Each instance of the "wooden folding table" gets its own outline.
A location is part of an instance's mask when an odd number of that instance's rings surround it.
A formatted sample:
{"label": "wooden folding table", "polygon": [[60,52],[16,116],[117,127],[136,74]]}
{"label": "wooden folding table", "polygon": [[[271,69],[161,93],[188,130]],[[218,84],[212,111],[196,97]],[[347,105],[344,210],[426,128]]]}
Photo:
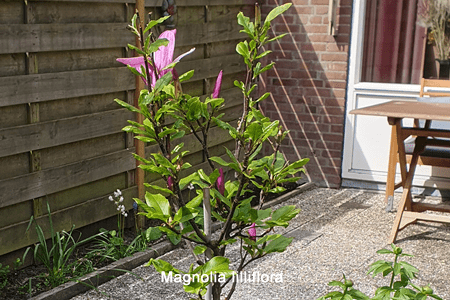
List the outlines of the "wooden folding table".
{"label": "wooden folding table", "polygon": [[[412,201],[411,188],[415,170],[420,153],[424,150],[427,145],[450,146],[450,142],[446,143],[441,140],[434,138],[450,138],[450,130],[430,129],[430,122],[434,120],[443,121],[450,121],[450,104],[444,103],[433,103],[410,101],[392,101],[390,102],[353,110],[349,114],[363,115],[382,116],[387,117],[389,123],[392,127],[392,133],[394,140],[396,140],[397,147],[391,147],[389,158],[392,161],[398,153],[402,180],[403,193],[400,201],[391,233],[389,239],[389,243],[393,243],[396,239],[398,232],[403,229],[408,225],[420,221],[450,223],[450,217],[448,216],[424,213],[426,211],[434,211],[450,213],[450,205],[442,204],[431,204]],[[407,168],[407,161],[405,151],[404,140],[410,136],[416,136],[414,151],[411,160],[409,170]],[[414,127],[405,127],[401,124],[403,118],[409,118],[426,121],[424,128]]]}

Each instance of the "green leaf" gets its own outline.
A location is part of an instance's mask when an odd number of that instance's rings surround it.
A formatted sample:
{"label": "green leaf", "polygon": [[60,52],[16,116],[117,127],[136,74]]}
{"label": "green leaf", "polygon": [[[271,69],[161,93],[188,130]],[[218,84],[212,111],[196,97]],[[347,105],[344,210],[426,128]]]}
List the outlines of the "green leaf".
{"label": "green leaf", "polygon": [[269,92],[267,92],[264,94],[255,101],[256,103],[260,102],[264,100],[272,94]]}
{"label": "green leaf", "polygon": [[194,249],[194,251],[193,251],[195,255],[199,255],[203,253],[207,250],[207,247],[203,245],[197,245]]}
{"label": "green leaf", "polygon": [[146,192],[145,196],[146,204],[155,211],[151,214],[153,219],[154,218],[159,219],[165,222],[170,218],[170,207],[169,202],[163,195],[159,194],[152,194],[148,192]]}
{"label": "green leaf", "polygon": [[169,40],[164,38],[160,39],[158,39],[154,42],[149,45],[148,52],[154,53],[155,52],[162,46],[167,46],[169,44]]}
{"label": "green leaf", "polygon": [[177,170],[176,169],[176,166],[172,164],[169,160],[162,155],[158,153],[152,153],[152,155],[157,163],[162,166],[166,168],[170,169],[173,171]]}
{"label": "green leaf", "polygon": [[162,235],[162,234],[161,230],[157,227],[150,227],[146,230],[145,231],[145,236],[148,241],[151,241],[159,239]]}
{"label": "green leaf", "polygon": [[157,227],[163,232],[166,233],[167,237],[170,241],[172,244],[177,245],[181,240],[181,236],[176,234],[171,230],[169,228],[162,226]]}
{"label": "green leaf", "polygon": [[342,288],[343,289],[345,289],[345,285],[340,281],[337,281],[335,280],[328,283],[329,286],[338,286]]}
{"label": "green leaf", "polygon": [[352,296],[352,299],[359,300],[369,300],[370,298],[360,291],[355,289],[351,289],[347,292],[348,294],[348,295]]}
{"label": "green leaf", "polygon": [[272,218],[268,221],[264,222],[269,226],[282,226],[286,228],[289,224],[288,221],[289,221],[297,215],[300,211],[300,209],[296,209],[295,206],[291,205],[289,206],[285,206],[278,209],[272,214]]}
{"label": "green leaf", "polygon": [[254,142],[258,141],[258,140],[261,136],[263,133],[262,125],[255,122],[253,122],[246,128],[245,132],[245,136],[252,140]]}
{"label": "green leaf", "polygon": [[186,81],[192,78],[194,74],[194,70],[191,70],[179,76],[179,81],[182,82]]}
{"label": "green leaf", "polygon": [[265,51],[256,57],[256,59],[260,59],[266,56],[271,53],[273,52],[270,50],[266,50],[268,51]]}
{"label": "green leaf", "polygon": [[140,110],[133,106],[121,100],[116,98],[117,99],[114,99],[115,102],[127,109],[133,112],[139,113],[142,114],[142,112]]}
{"label": "green leaf", "polygon": [[204,169],[200,169],[196,172],[198,172],[200,179],[202,179],[204,181],[209,184],[212,184],[212,181],[211,183],[209,176],[202,170]]}
{"label": "green leaf", "polygon": [[275,64],[275,62],[272,62],[270,63],[261,69],[259,70],[258,74],[255,74],[255,76],[259,75],[267,71],[272,68],[273,68],[273,67]]}
{"label": "green leaf", "polygon": [[159,92],[172,81],[172,76],[173,76],[171,72],[169,72],[167,73],[156,81],[154,91],[155,93]]}
{"label": "green leaf", "polygon": [[219,274],[217,273],[223,274],[226,278],[231,276],[235,273],[234,271],[229,269],[229,259],[224,257],[219,256],[215,256],[204,264],[202,272],[204,274]]}
{"label": "green leaf", "polygon": [[154,185],[146,183],[144,183],[144,186],[148,187],[156,191],[166,193],[172,195],[173,195],[173,192],[169,189],[163,187],[157,186],[159,185]]}
{"label": "green leaf", "polygon": [[272,42],[280,39],[286,36],[288,34],[286,33],[279,35],[274,37],[267,41],[267,43],[271,43]]}
{"label": "green leaf", "polygon": [[173,220],[177,222],[182,223],[190,220],[194,218],[198,215],[198,213],[196,209],[184,206],[180,208],[175,215]]}
{"label": "green leaf", "polygon": [[159,133],[158,136],[160,138],[162,138],[170,134],[173,134],[178,132],[178,130],[173,128],[168,128],[170,129],[167,129]]}
{"label": "green leaf", "polygon": [[137,53],[141,55],[146,55],[146,53],[137,47],[131,44],[129,44],[127,45],[130,50],[134,50]]}
{"label": "green leaf", "polygon": [[201,193],[199,194],[191,200],[185,205],[188,208],[195,208],[199,206],[203,201],[203,192],[199,192]]}
{"label": "green leaf", "polygon": [[212,119],[216,124],[219,127],[225,130],[228,130],[231,137],[235,139],[237,138],[238,134],[237,129],[230,125],[230,124],[223,121],[217,118],[213,117]]}
{"label": "green leaf", "polygon": [[254,25],[250,22],[250,18],[246,17],[242,12],[239,12],[237,16],[238,24],[244,27],[244,29],[243,31],[248,34],[251,38],[254,38]]}
{"label": "green leaf", "polygon": [[277,237],[270,242],[264,249],[264,252],[268,253],[277,252],[284,252],[288,245],[289,246],[293,239],[292,237],[290,238],[288,238],[282,235],[277,235]]}
{"label": "green leaf", "polygon": [[247,59],[251,58],[250,57],[250,52],[249,50],[247,41],[245,41],[237,44],[236,48],[236,52],[242,56],[243,57]]}
{"label": "green leaf", "polygon": [[286,3],[286,4],[279,6],[275,7],[274,9],[270,11],[266,18],[264,22],[264,24],[268,24],[269,23],[278,16],[283,13],[288,9],[289,9],[292,4],[293,3]]}
{"label": "green leaf", "polygon": [[146,28],[144,29],[143,33],[145,33],[152,28],[158,24],[160,24],[162,23],[169,18],[170,18],[170,14],[169,16],[165,16],[160,18],[157,20],[151,20],[148,24]]}

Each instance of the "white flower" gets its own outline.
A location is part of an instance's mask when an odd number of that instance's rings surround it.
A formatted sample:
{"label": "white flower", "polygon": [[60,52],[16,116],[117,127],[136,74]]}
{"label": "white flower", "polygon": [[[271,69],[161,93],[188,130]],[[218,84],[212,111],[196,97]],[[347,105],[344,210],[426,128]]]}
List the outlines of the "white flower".
{"label": "white flower", "polygon": [[114,190],[114,196],[117,198],[123,194],[121,192],[118,188],[115,192]]}
{"label": "white flower", "polygon": [[123,202],[124,199],[122,195],[121,197],[120,195],[119,202]]}
{"label": "white flower", "polygon": [[114,201],[113,197],[110,195],[108,199],[111,201]]}
{"label": "white flower", "polygon": [[194,189],[194,187],[192,183],[191,182],[188,186],[189,189],[192,190]]}
{"label": "white flower", "polygon": [[122,214],[125,216],[123,217],[127,217],[127,213]]}

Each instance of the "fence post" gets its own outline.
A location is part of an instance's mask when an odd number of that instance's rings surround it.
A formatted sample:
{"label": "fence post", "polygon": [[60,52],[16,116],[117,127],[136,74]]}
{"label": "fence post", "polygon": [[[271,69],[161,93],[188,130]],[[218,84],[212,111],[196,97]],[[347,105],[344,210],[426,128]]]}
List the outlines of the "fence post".
{"label": "fence post", "polygon": [[[145,190],[144,187],[145,175],[144,170],[138,167],[142,162],[136,160],[136,182],[138,189],[138,198],[142,200],[144,197]],[[140,25],[144,29],[145,23],[145,0],[136,0],[136,9],[139,15]],[[138,103],[140,92],[144,87],[144,83],[139,76],[136,76],[136,89],[134,97],[134,106],[139,108],[139,103]],[[144,142],[139,140],[135,139],[136,154],[142,157],[145,157],[145,146]],[[141,215],[137,215],[137,225],[140,229],[144,228],[145,224],[145,216]],[[137,122],[142,124],[143,120],[143,115],[137,113]],[[138,37],[136,36],[135,44],[139,49],[141,44]]]}

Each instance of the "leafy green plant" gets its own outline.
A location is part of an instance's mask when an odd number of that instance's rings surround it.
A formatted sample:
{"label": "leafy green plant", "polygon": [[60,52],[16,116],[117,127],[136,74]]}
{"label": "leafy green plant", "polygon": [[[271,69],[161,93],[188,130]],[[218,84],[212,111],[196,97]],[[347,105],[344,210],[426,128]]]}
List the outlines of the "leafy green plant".
{"label": "leafy green plant", "polygon": [[[377,251],[378,254],[393,254],[395,257],[393,262],[383,260],[379,260],[371,264],[367,273],[374,277],[380,273],[384,277],[390,276],[389,285],[380,287],[375,291],[375,296],[371,298],[353,287],[353,282],[344,276],[342,281],[331,281],[328,285],[340,287],[344,292],[333,291],[317,299],[324,300],[328,299],[333,300],[364,300],[368,299],[377,300],[423,300],[431,298],[442,300],[439,296],[435,295],[429,286],[419,287],[411,282],[416,276],[419,270],[407,262],[398,260],[402,257],[410,257],[413,255],[403,253],[402,249],[391,244],[392,250],[382,249]],[[410,285],[413,289],[409,288]]]}
{"label": "leafy green plant", "polygon": [[149,241],[153,238],[155,239],[161,237],[151,230],[144,231],[138,234],[130,244],[126,244],[124,237],[125,219],[128,215],[128,214],[123,203],[124,199],[121,191],[119,189],[109,196],[109,200],[114,203],[118,211],[117,216],[118,224],[117,222],[118,229],[109,231],[105,229],[100,229],[100,235],[96,240],[94,249],[89,252],[87,256],[89,258],[99,257],[101,262],[107,260],[115,261],[132,255],[137,252],[146,250]]}
{"label": "leafy green plant", "polygon": [[49,204],[47,202],[47,205],[50,233],[50,245],[47,244],[43,229],[35,220],[33,216],[31,217],[26,231],[28,231],[33,222],[35,223],[35,228],[39,242],[34,247],[33,255],[36,261],[42,262],[49,272],[45,275],[49,283],[53,288],[69,280],[65,277],[71,271],[68,267],[68,261],[75,249],[79,246],[96,238],[97,235],[92,236],[83,240],[75,240],[73,233],[75,226],[74,224],[70,231],[55,232],[53,225]]}
{"label": "leafy green plant", "polygon": [[[192,78],[194,70],[179,76],[174,68],[183,57],[191,53],[194,48],[173,60],[176,30],[165,31],[156,39],[152,32],[153,27],[163,22],[165,18],[150,21],[146,28],[141,28],[137,14],[133,17],[130,28],[140,41],[140,47],[128,46],[141,56],[120,59],[134,74],[141,76],[147,87],[140,92],[139,105],[135,107],[118,99],[114,99],[120,105],[143,116],[143,122],[128,121],[129,125],[122,130],[135,134],[135,138],[144,142],[158,145],[159,151],[147,157],[133,156],[142,163],[138,166],[149,173],[157,174],[167,183],[164,187],[146,183],[148,189],[144,199],[134,199],[140,207],[140,213],[150,219],[160,220],[161,226],[156,227],[175,243],[183,239],[191,246],[196,265],[192,264],[188,271],[177,270],[170,264],[159,259],[153,259],[148,262],[160,272],[191,276],[212,275],[222,275],[227,281],[222,283],[213,278],[205,281],[194,279],[184,285],[185,291],[197,295],[201,300],[211,282],[213,299],[219,299],[225,285],[231,282],[231,276],[239,274],[248,264],[271,253],[284,251],[293,239],[279,234],[271,234],[276,226],[288,227],[289,223],[300,211],[293,206],[282,207],[274,211],[270,209],[260,210],[268,193],[278,193],[283,191],[282,183],[297,181],[308,159],[302,159],[290,164],[278,150],[287,133],[277,121],[272,121],[259,110],[259,103],[269,97],[269,93],[254,98],[258,76],[273,67],[274,63],[264,65],[260,60],[271,52],[264,50],[264,46],[285,36],[270,37],[271,21],[288,9],[293,4],[285,4],[272,10],[262,23],[260,9],[257,5],[255,21],[239,13],[236,19],[249,39],[238,44],[235,51],[242,57],[247,67],[246,80],[233,82],[242,93],[243,113],[236,127],[224,121],[221,111],[226,105],[225,100],[219,97],[223,73],[219,72],[212,95],[204,99],[183,93],[181,83]],[[211,156],[209,149],[210,129],[215,125],[224,130],[223,134],[229,134],[236,142],[235,149],[225,149],[228,159]],[[186,159],[188,151],[183,151],[184,144],[178,139],[190,133],[200,144],[208,165],[208,170],[189,170],[192,166]],[[221,231],[213,238],[206,236],[201,225],[203,210],[199,207],[203,200],[205,190],[209,190],[213,217],[222,224]],[[229,259],[225,257],[227,247],[232,244],[239,244],[241,254],[235,271],[229,268]],[[251,206],[253,196],[246,196],[250,182],[259,189],[259,210]],[[186,198],[182,191],[188,187],[196,190],[193,198]],[[264,144],[269,145],[273,153],[262,158],[261,152]],[[225,182],[224,169],[235,173],[235,179]],[[233,294],[237,281],[233,281],[227,300]],[[202,259],[197,256],[208,252],[208,259]]]}
{"label": "leafy green plant", "polygon": [[7,285],[8,281],[8,276],[10,272],[9,267],[9,265],[3,266],[0,262],[0,290],[4,288]]}

